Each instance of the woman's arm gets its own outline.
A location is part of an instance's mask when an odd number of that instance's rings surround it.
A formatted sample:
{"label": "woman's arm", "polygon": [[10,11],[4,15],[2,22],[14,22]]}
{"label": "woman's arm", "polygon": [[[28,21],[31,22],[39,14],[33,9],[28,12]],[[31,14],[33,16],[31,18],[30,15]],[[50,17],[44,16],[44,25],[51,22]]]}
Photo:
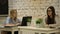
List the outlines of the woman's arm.
{"label": "woman's arm", "polygon": [[47,19],[48,18],[44,17],[43,22],[45,27],[49,27],[49,25],[47,23]]}
{"label": "woman's arm", "polygon": [[16,25],[21,25],[22,21],[18,19],[16,20],[18,21]]}
{"label": "woman's arm", "polygon": [[7,17],[6,21],[5,21],[3,26],[15,26],[15,24],[13,24],[9,23],[10,19],[9,21],[10,17]]}

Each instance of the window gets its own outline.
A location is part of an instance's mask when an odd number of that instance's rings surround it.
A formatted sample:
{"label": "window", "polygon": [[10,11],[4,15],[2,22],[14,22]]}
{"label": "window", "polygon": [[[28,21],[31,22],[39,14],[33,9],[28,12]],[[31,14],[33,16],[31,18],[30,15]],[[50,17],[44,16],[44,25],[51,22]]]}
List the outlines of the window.
{"label": "window", "polygon": [[4,15],[2,16],[8,15],[8,0],[0,0],[0,16],[1,16]]}

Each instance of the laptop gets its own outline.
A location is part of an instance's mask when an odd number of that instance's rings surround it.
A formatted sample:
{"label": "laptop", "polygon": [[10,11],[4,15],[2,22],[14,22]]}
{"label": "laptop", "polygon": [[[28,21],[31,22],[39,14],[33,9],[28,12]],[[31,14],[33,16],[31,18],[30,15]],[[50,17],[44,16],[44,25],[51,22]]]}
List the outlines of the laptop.
{"label": "laptop", "polygon": [[25,16],[24,18],[23,16],[22,23],[20,26],[27,26],[27,21],[28,23],[27,19],[30,19],[31,21],[32,17],[33,16]]}

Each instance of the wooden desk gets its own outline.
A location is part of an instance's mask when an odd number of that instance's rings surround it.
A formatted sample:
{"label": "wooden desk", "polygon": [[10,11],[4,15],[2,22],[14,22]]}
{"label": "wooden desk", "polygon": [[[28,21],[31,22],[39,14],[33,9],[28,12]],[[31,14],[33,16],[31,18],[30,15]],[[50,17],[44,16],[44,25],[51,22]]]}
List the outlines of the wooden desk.
{"label": "wooden desk", "polygon": [[11,31],[12,33],[13,34],[14,34],[15,31],[18,31],[18,28],[16,27],[12,27],[10,28],[0,28],[0,34],[1,34],[1,31]]}
{"label": "wooden desk", "polygon": [[46,28],[38,28],[34,27],[22,26],[23,27],[19,26],[18,28],[19,32],[19,34],[49,34],[56,33],[56,34],[60,31],[58,29],[54,29]]}

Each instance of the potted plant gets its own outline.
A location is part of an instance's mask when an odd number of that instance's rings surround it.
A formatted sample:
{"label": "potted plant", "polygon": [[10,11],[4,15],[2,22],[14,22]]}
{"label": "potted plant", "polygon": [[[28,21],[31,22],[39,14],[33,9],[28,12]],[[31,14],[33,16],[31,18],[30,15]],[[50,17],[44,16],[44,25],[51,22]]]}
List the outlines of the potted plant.
{"label": "potted plant", "polygon": [[40,18],[36,20],[36,27],[40,27],[40,26],[43,21],[43,20],[44,19]]}

